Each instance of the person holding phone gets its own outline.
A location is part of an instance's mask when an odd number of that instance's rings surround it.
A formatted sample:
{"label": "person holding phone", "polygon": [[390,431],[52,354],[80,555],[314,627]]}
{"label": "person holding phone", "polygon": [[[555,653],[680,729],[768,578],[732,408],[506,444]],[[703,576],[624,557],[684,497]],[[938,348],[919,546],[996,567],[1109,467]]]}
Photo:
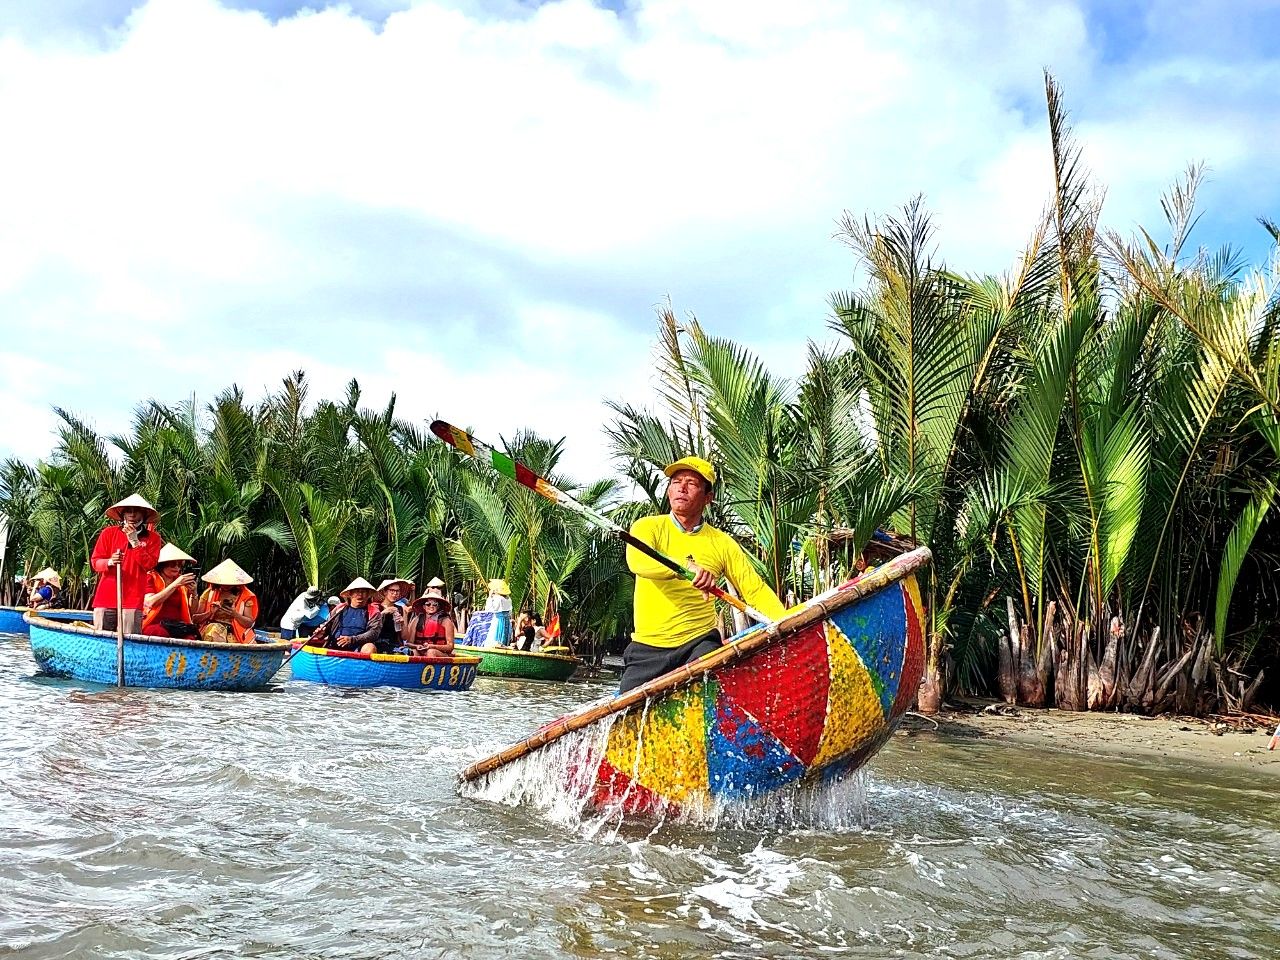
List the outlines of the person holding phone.
{"label": "person holding phone", "polygon": [[117,576],[120,581],[121,625],[124,633],[134,635],[141,633],[144,601],[152,569],[156,566],[164,541],[155,526],[158,516],[157,510],[136,492],[108,508],[104,515],[116,522],[101,531],[91,553],[91,565],[99,578],[92,602],[94,629],[114,631],[117,627]]}
{"label": "person holding phone", "polygon": [[254,579],[228,557],[200,578],[210,585],[200,596],[197,609],[192,618],[200,633],[201,639],[212,642],[245,643],[258,642],[254,627],[259,611],[258,598],[247,586]]}
{"label": "person holding phone", "polygon": [[144,597],[144,608],[141,632],[148,636],[194,639],[199,635],[192,621],[192,608],[195,598],[195,575],[186,570],[186,564],[195,562],[194,558],[169,542],[161,549],[156,568],[150,575],[150,586]]}

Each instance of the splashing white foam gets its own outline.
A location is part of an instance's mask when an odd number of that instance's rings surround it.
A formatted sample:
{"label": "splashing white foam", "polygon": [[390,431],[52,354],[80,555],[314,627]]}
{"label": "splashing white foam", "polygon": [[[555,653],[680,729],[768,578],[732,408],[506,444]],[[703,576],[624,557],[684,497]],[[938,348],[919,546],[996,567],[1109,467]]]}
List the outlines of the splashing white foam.
{"label": "splashing white foam", "polygon": [[[596,775],[605,754],[614,717],[608,717],[582,730],[572,732],[459,788],[463,796],[512,806],[525,804],[539,809],[550,821],[581,832],[587,838],[613,839],[625,823],[658,827],[667,822],[715,828],[758,829],[762,827],[819,829],[838,832],[864,829],[867,823],[865,781],[861,772],[796,784],[775,792],[744,799],[716,799],[708,802],[684,804],[675,815],[643,815],[632,812],[632,789],[603,800],[596,793]],[[629,773],[638,774],[638,749],[636,765]]]}

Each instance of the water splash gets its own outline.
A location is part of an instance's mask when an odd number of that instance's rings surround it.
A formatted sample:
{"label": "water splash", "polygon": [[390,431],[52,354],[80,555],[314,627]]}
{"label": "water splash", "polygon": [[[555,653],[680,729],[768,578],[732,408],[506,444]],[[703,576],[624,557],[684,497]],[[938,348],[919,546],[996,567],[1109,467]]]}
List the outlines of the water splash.
{"label": "water splash", "polygon": [[588,839],[613,839],[627,825],[655,830],[667,823],[701,827],[740,829],[818,829],[837,832],[860,831],[867,826],[866,781],[861,771],[793,784],[781,790],[749,798],[719,799],[646,814],[635,812],[633,802],[637,770],[633,769],[628,788],[620,794],[597,789],[597,776],[606,755],[610,732],[618,716],[608,716],[584,729],[570,733],[458,788],[461,796],[510,806],[527,805],[540,811],[550,821],[579,832]]}

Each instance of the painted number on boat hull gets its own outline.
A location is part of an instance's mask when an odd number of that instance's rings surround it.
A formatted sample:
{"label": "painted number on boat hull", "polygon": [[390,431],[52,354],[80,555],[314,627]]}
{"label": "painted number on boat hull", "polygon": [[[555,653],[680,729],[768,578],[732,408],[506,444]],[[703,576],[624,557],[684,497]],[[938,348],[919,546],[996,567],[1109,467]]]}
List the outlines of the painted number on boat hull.
{"label": "painted number on boat hull", "polygon": [[167,677],[174,678],[180,677],[184,673],[186,665],[186,655],[179,651],[174,651],[169,654],[165,664],[165,673]]}
{"label": "painted number on boat hull", "polygon": [[441,665],[438,677],[435,664],[429,664],[423,668],[420,680],[423,687],[435,685],[438,679],[441,685],[453,687],[470,682],[474,675],[474,667],[455,664],[447,666]]}

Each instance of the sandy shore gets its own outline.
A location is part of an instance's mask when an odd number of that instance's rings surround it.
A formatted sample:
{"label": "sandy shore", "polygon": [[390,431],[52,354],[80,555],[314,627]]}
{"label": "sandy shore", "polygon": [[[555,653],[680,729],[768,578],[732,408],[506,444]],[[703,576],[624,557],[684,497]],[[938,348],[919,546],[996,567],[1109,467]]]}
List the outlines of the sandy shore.
{"label": "sandy shore", "polygon": [[1244,772],[1280,777],[1280,744],[1273,752],[1266,749],[1275,726],[1265,730],[1258,726],[1248,733],[1249,726],[1179,717],[1149,717],[1110,713],[1088,713],[1010,708],[1004,704],[975,704],[967,710],[948,710],[931,719],[915,714],[907,715],[900,729],[908,735],[926,735],[936,731],[952,736],[981,738],[1106,757],[1156,757],[1228,767]]}

